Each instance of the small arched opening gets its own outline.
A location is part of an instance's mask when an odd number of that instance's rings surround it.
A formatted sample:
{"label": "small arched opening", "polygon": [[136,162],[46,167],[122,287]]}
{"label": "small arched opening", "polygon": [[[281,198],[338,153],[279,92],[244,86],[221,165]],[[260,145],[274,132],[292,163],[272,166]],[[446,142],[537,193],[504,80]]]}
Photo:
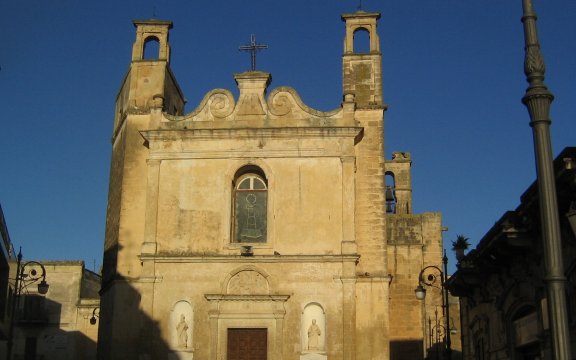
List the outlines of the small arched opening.
{"label": "small arched opening", "polygon": [[360,27],[354,31],[353,38],[354,39],[353,50],[354,53],[370,53],[371,49],[370,44],[370,35],[369,31],[365,28]]}
{"label": "small arched opening", "polygon": [[159,60],[160,42],[158,38],[154,36],[149,36],[144,42],[143,60]]}
{"label": "small arched opening", "polygon": [[393,172],[386,172],[385,182],[386,188],[385,193],[386,209],[386,213],[391,214],[396,214],[396,209],[397,201],[395,191],[395,180]]}

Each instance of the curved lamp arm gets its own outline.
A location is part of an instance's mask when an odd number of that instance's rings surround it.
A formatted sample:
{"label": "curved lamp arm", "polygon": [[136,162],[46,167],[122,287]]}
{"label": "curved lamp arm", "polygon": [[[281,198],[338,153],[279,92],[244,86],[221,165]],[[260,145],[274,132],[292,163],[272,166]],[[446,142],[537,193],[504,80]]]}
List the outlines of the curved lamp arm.
{"label": "curved lamp arm", "polygon": [[[447,265],[448,260],[445,249],[442,259],[443,267],[444,271],[439,267],[432,265],[427,266],[422,269],[419,274],[419,283],[415,290],[415,295],[418,300],[424,300],[426,295],[426,291],[425,287],[435,287],[441,290],[442,298],[442,304],[443,316],[446,316],[444,329],[450,329],[449,322],[450,317],[449,312],[449,293],[446,287]],[[451,346],[450,331],[444,331],[444,335],[446,342],[445,353],[446,351],[446,359],[450,360],[452,351]]]}
{"label": "curved lamp arm", "polygon": [[415,290],[416,298],[419,300],[424,300],[426,295],[426,287],[434,287],[439,289],[443,289],[445,279],[443,271],[439,267],[432,265],[430,265],[423,268],[420,272],[418,277],[419,279],[419,283]]}
{"label": "curved lamp arm", "polygon": [[[20,272],[17,276],[19,277],[20,282],[20,286],[17,290],[18,295],[27,287],[33,283],[40,281],[37,286],[38,293],[44,295],[48,292],[49,285],[46,281],[46,271],[44,266],[40,263],[36,261],[29,261],[21,265]],[[41,269],[41,273],[38,273],[37,269],[38,267]],[[29,271],[26,267],[30,267]]]}
{"label": "curved lamp arm", "polygon": [[98,307],[93,309],[92,315],[89,320],[89,321],[91,325],[95,325],[97,322],[97,318],[99,318],[99,312],[100,312]]}

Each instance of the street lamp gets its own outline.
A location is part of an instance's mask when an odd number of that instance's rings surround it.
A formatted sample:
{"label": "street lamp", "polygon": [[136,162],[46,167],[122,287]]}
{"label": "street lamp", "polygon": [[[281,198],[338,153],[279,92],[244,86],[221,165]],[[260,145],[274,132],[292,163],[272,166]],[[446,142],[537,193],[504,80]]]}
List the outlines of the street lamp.
{"label": "street lamp", "polygon": [[[15,318],[20,296],[26,288],[36,282],[40,281],[37,285],[37,292],[42,295],[45,295],[48,291],[49,285],[46,281],[46,271],[44,266],[40,263],[36,261],[29,261],[22,264],[22,257],[21,246],[17,258],[16,275],[14,281],[14,293],[11,300],[12,304],[12,310],[10,320],[7,345],[6,359],[10,360],[12,354]],[[41,268],[41,273],[38,273],[37,268]]]}
{"label": "street lamp", "polygon": [[[440,319],[438,316],[438,311],[437,306],[434,312],[435,313],[434,326],[432,324],[432,319],[429,315],[428,320],[428,334],[429,338],[428,351],[428,355],[425,359],[430,359],[430,351],[434,348],[436,356],[436,360],[440,359],[438,345],[439,339],[443,338],[446,330],[445,326],[441,324],[442,320],[442,316]],[[454,325],[452,317],[449,320],[450,327],[448,329],[451,335],[457,334],[457,329]]]}
{"label": "street lamp", "polygon": [[424,300],[426,296],[426,287],[435,287],[441,289],[442,299],[442,309],[445,322],[444,326],[445,352],[445,359],[450,360],[452,352],[450,335],[451,331],[446,331],[447,329],[451,329],[449,319],[450,319],[449,312],[449,292],[445,285],[447,278],[447,264],[448,260],[446,255],[446,251],[444,249],[444,254],[442,259],[443,265],[443,270],[436,266],[432,265],[427,266],[422,269],[419,274],[419,283],[415,290],[415,295],[418,300]]}
{"label": "street lamp", "polygon": [[97,322],[97,318],[99,318],[99,308],[94,308],[92,314],[91,319],[90,317],[89,321],[91,325],[95,325]]}

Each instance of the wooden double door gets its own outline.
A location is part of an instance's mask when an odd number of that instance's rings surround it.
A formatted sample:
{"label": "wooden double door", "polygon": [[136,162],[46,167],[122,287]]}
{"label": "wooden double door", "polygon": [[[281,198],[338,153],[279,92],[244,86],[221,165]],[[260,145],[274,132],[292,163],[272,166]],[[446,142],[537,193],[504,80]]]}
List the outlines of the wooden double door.
{"label": "wooden double door", "polygon": [[227,351],[227,360],[267,360],[267,328],[228,328]]}

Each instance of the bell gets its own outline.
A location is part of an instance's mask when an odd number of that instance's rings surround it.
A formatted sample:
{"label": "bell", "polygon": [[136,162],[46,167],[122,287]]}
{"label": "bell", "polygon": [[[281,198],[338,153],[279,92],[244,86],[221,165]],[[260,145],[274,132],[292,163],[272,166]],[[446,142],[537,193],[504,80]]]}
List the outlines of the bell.
{"label": "bell", "polygon": [[387,186],[386,189],[385,196],[386,202],[393,202],[395,201],[395,197],[393,188],[391,186]]}
{"label": "bell", "polygon": [[386,213],[391,214],[395,212],[394,205],[394,203],[392,202],[386,202]]}

